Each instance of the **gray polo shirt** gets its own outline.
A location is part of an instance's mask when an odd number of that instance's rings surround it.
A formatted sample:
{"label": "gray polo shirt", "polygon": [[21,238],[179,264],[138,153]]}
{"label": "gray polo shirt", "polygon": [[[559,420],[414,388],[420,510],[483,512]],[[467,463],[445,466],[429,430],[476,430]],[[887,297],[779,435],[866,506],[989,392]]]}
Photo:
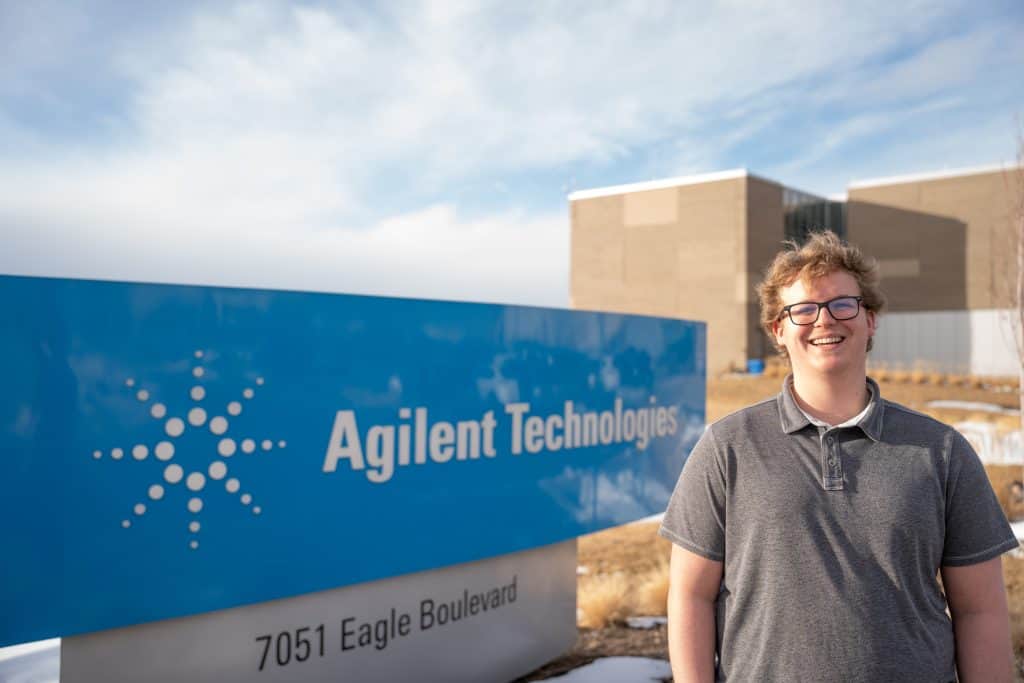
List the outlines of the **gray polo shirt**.
{"label": "gray polo shirt", "polygon": [[979,458],[960,434],[943,423],[881,398],[877,385],[869,378],[870,406],[857,425],[828,428],[813,425],[793,400],[787,378],[781,394],[712,423],[688,458],[669,504],[659,533],[691,552],[724,563],[724,574],[716,606],[718,670],[719,681],[951,681],[955,679],[953,631],[936,575],[941,566],[967,565],[988,560],[1018,545],[994,495]]}

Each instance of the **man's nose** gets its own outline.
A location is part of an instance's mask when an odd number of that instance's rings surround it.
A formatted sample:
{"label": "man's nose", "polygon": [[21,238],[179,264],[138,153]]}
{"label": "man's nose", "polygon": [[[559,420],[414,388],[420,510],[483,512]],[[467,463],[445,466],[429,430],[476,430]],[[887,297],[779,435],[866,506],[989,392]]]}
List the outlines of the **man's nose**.
{"label": "man's nose", "polygon": [[[832,322],[836,322],[836,318],[832,314],[827,306],[822,306],[819,313],[817,324],[826,324]],[[825,320],[825,316],[828,316],[829,320]]]}

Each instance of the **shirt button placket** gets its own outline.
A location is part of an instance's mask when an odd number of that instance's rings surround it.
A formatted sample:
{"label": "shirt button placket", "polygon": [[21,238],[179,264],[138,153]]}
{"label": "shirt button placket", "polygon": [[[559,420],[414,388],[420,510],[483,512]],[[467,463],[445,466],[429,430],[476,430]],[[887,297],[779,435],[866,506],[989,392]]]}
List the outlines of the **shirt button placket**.
{"label": "shirt button placket", "polygon": [[828,433],[823,440],[823,456],[824,484],[826,490],[843,490],[843,477],[841,455],[838,444],[838,440],[834,434]]}

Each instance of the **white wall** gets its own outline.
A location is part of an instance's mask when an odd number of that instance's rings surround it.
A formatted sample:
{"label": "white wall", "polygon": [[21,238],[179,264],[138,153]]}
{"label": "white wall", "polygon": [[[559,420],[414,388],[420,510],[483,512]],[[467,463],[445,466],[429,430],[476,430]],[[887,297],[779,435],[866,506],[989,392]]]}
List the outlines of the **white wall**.
{"label": "white wall", "polygon": [[1017,377],[1018,371],[1017,351],[1012,330],[1013,310],[980,309],[973,310],[896,313],[884,314],[881,318],[873,349],[869,356],[870,362],[875,365],[883,364],[894,368],[913,369],[918,366],[941,371],[982,375]]}

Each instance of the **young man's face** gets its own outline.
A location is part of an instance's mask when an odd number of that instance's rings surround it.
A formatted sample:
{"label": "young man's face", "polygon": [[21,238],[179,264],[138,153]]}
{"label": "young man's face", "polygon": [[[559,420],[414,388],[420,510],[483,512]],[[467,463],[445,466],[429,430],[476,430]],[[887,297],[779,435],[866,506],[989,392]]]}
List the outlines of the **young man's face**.
{"label": "young man's face", "polygon": [[[774,326],[775,340],[787,350],[795,376],[825,376],[839,374],[852,368],[863,368],[866,361],[868,340],[875,334],[875,315],[860,306],[855,317],[845,320],[835,320],[826,306],[822,308],[815,324],[795,325],[786,313]],[[839,270],[808,282],[798,280],[780,291],[783,306],[801,302],[826,302],[843,296],[860,296],[861,292],[855,278],[847,271]]]}

